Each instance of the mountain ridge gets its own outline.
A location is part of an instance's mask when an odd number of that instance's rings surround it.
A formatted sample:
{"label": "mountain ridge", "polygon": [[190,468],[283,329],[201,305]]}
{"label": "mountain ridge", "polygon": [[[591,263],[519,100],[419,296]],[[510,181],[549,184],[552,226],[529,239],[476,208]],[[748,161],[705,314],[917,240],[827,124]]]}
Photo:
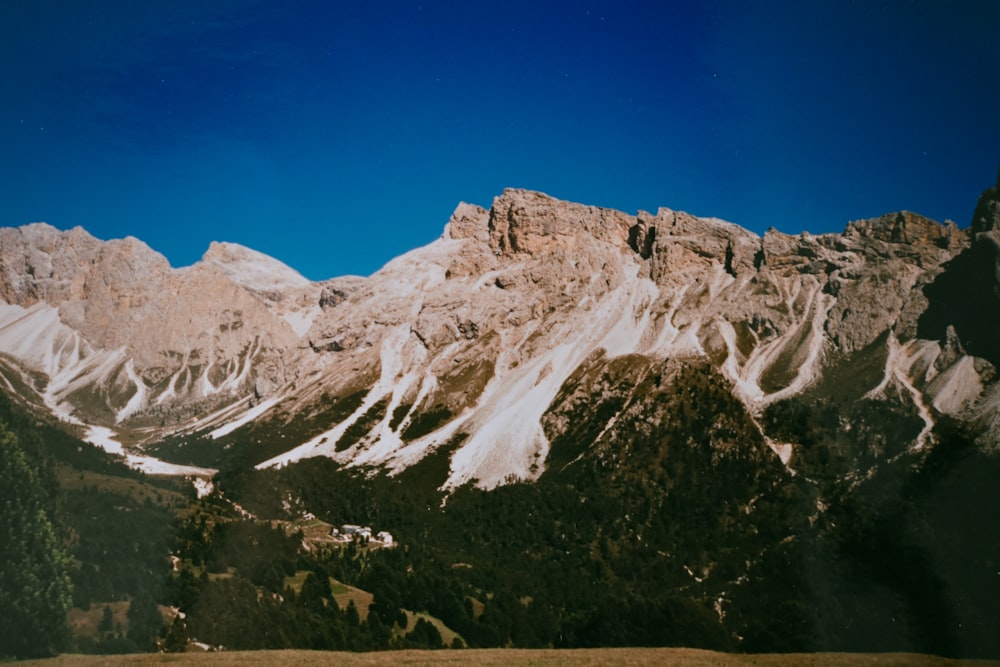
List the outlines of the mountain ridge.
{"label": "mountain ridge", "polygon": [[[989,442],[997,430],[1000,401],[992,362],[959,316],[943,314],[934,291],[952,266],[975,249],[996,243],[995,187],[985,193],[972,226],[964,231],[905,211],[849,223],[841,233],[788,235],[772,229],[760,236],[731,223],[666,209],[636,215],[558,200],[538,192],[506,189],[488,209],[460,202],[439,239],[393,260],[370,277],[311,282],[275,259],[235,244],[213,243],[196,265],[177,269],[138,239],[100,242],[79,228],[64,233],[44,224],[0,230],[1,297],[0,342],[8,372],[18,372],[50,411],[71,422],[111,429],[126,446],[150,445],[165,438],[247,438],[261,421],[310,423],[284,451],[255,461],[258,466],[285,464],[306,456],[327,455],[343,463],[400,470],[460,436],[447,487],[473,482],[487,487],[542,474],[550,446],[542,418],[571,375],[594,355],[705,359],[731,384],[733,393],[752,415],[819,382],[830,366],[878,345],[885,366],[871,396],[893,389],[906,395],[930,432],[936,414],[958,415],[980,424]],[[352,410],[332,423],[318,416],[325,396]],[[786,464],[795,448],[762,432]],[[26,346],[27,330],[49,331]],[[977,261],[979,274],[995,255]]]}
{"label": "mountain ridge", "polygon": [[[913,651],[948,656],[995,657],[998,538],[991,522],[1000,506],[995,483],[1000,466],[1000,302],[1000,186],[985,191],[968,230],[903,211],[852,223],[838,234],[754,234],[731,224],[667,209],[632,215],[508,189],[487,208],[459,203],[440,239],[393,260],[373,275],[311,283],[260,253],[230,244],[214,244],[201,264],[173,270],[140,242],[102,243],[78,229],[60,237],[44,226],[0,234],[0,381],[0,411],[42,463],[48,450],[58,462],[75,532],[74,605],[145,596],[179,611],[164,641],[173,648],[195,641],[230,648],[390,646],[402,609],[433,614],[472,646],[688,645],[747,651]],[[346,523],[391,529],[396,549],[332,544],[328,531]],[[339,610],[327,583],[331,578],[373,593],[368,618]],[[150,504],[169,488],[176,515]],[[99,491],[86,471],[110,471]],[[146,488],[136,500],[119,495],[123,488]],[[101,445],[110,457],[64,433]],[[300,531],[325,537],[322,549]]]}

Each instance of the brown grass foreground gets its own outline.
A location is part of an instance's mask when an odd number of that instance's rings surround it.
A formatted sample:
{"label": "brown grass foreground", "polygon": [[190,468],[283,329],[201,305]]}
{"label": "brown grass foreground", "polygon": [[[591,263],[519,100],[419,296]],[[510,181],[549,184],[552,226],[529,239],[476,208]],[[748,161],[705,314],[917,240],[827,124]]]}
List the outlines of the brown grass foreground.
{"label": "brown grass foreground", "polygon": [[529,665],[537,667],[584,667],[601,665],[703,667],[793,667],[812,667],[831,666],[862,667],[960,666],[964,667],[1000,665],[1000,661],[956,660],[924,655],[900,653],[872,654],[728,654],[702,650],[626,648],[615,649],[536,650],[502,649],[422,651],[418,650],[359,653],[305,651],[300,650],[103,656],[65,655],[52,659],[20,662],[16,664],[37,667],[110,667],[172,665],[263,667],[268,666],[309,667],[324,665],[377,667],[403,665],[470,665],[481,667],[516,665]]}

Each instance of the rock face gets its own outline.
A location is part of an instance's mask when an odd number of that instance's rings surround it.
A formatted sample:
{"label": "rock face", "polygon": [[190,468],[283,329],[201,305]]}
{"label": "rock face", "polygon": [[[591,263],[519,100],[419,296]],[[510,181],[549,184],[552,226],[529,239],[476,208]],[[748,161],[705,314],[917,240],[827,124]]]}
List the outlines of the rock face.
{"label": "rock face", "polygon": [[[735,225],[667,209],[635,215],[557,200],[537,192],[507,190],[487,209],[464,203],[457,207],[439,240],[397,258],[369,278],[346,277],[313,284],[276,260],[232,244],[213,244],[198,265],[177,270],[137,239],[100,242],[79,228],[65,233],[43,224],[0,230],[0,339],[9,387],[28,386],[49,409],[72,421],[112,428],[128,441],[152,443],[177,434],[232,443],[263,442],[251,457],[261,466],[280,465],[305,457],[330,456],[348,465],[376,465],[399,471],[444,446],[451,450],[448,488],[471,482],[486,487],[542,475],[571,405],[576,415],[586,403],[588,370],[622,358],[646,380],[667,360],[707,362],[725,381],[772,449],[787,464],[796,446],[775,440],[757,418],[771,405],[807,392],[834,391],[849,368],[866,368],[865,382],[850,389],[867,400],[902,400],[925,426],[912,442],[914,449],[933,443],[933,425],[944,413],[977,425],[983,443],[996,442],[1000,397],[994,366],[1000,362],[1000,231],[1000,184],[985,194],[968,231],[905,212],[850,223],[842,234],[788,235],[771,229],[762,238]],[[602,384],[601,392],[626,402],[628,397]]]}
{"label": "rock face", "polygon": [[[134,238],[103,243],[78,228],[64,233],[41,223],[15,229],[0,229],[0,293],[7,304],[0,306],[0,336],[4,351],[26,371],[43,374],[30,382],[51,408],[61,414],[100,424],[141,423],[150,419],[176,422],[259,386],[280,386],[289,380],[283,358],[299,342],[297,332],[318,310],[319,288],[276,261],[234,245],[213,245],[202,262],[186,269],[171,269],[166,259]],[[278,289],[263,292],[264,275],[275,275]]]}

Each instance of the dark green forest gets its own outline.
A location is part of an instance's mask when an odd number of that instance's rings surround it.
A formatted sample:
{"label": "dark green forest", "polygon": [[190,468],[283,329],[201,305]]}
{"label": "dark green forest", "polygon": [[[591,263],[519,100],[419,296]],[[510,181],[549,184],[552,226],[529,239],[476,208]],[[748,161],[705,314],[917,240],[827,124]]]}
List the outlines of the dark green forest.
{"label": "dark green forest", "polygon": [[[40,539],[16,541],[27,552],[3,558],[3,596],[49,596],[25,612],[45,636],[5,635],[0,654],[19,657],[60,652],[182,651],[193,641],[233,650],[291,648],[369,650],[394,648],[680,646],[751,652],[846,651],[912,651],[964,657],[1000,657],[1000,576],[998,459],[982,451],[962,425],[940,417],[932,446],[918,452],[908,448],[922,424],[903,400],[805,395],[774,404],[758,419],[765,433],[796,446],[792,471],[781,464],[725,381],[706,364],[652,364],[636,369],[637,360],[598,361],[571,381],[549,410],[567,416],[571,428],[552,440],[545,473],[534,483],[512,483],[489,491],[466,486],[445,495],[440,489],[461,436],[394,477],[377,470],[344,469],[328,458],[307,459],[280,469],[256,470],[247,462],[258,460],[249,444],[214,478],[214,493],[199,500],[186,480],[147,477],[0,400],[4,459],[4,531],[24,525],[23,517],[43,512],[50,522],[33,526]],[[310,542],[300,528],[306,512],[327,523],[379,526],[397,537],[395,548]],[[66,617],[69,606],[105,612],[95,633],[71,633]],[[46,564],[46,587],[21,584],[27,561]],[[349,588],[372,594],[368,610],[335,599]],[[446,643],[437,625],[406,611],[434,617],[458,637]],[[612,414],[617,428],[597,437]],[[4,628],[12,608],[3,597]],[[123,620],[110,609],[127,609]]]}
{"label": "dark green forest", "polygon": [[69,635],[64,618],[70,603],[69,592],[68,561],[60,535],[52,522],[56,509],[50,501],[53,488],[51,475],[28,456],[13,432],[0,422],[0,486],[3,490],[3,500],[0,504],[0,638],[0,655],[19,657],[33,657],[52,653],[68,647]]}

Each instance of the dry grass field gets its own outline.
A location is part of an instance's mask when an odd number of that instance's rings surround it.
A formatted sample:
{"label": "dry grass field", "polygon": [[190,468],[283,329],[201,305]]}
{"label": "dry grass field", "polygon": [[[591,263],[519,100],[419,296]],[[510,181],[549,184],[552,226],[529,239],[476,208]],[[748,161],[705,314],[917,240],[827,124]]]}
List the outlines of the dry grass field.
{"label": "dry grass field", "polygon": [[400,651],[361,653],[300,651],[273,651],[97,656],[65,655],[52,659],[16,663],[28,667],[111,667],[171,665],[192,665],[206,667],[269,667],[273,665],[292,667],[311,667],[325,665],[356,667],[463,665],[482,667],[521,665],[536,667],[593,667],[606,665],[700,667],[923,667],[981,667],[1000,665],[1000,661],[955,660],[914,654],[789,654],[785,655],[729,654],[690,649],[658,649],[628,648],[624,649],[529,650],[510,649],[422,651]]}

